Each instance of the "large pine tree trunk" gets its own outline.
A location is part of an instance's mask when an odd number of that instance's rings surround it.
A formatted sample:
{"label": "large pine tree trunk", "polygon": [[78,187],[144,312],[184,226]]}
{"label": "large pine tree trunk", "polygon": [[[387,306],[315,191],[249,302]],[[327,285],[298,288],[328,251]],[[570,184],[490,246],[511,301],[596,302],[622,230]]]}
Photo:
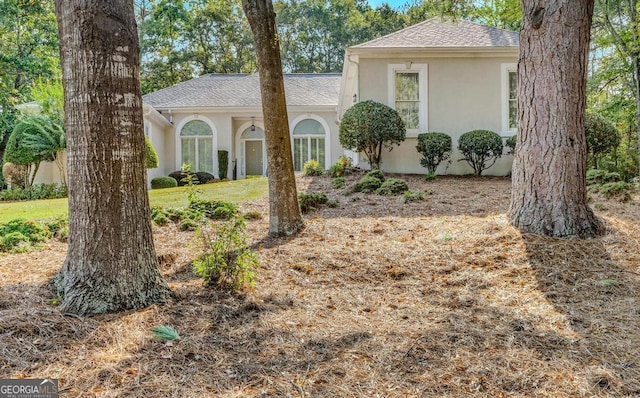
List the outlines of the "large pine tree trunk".
{"label": "large pine tree trunk", "polygon": [[56,13],[58,21],[65,101],[65,124],[68,142],[69,244],[66,260],[54,282],[56,289],[64,296],[61,312],[86,315],[139,308],[166,300],[169,290],[160,272],[152,238],[149,205],[146,187],[145,150],[139,75],[138,39],[131,0],[56,0]]}
{"label": "large pine tree trunk", "polygon": [[582,1],[578,4],[568,0],[521,0],[523,12],[523,22],[520,38],[520,54],[518,68],[518,139],[513,168],[510,215],[513,225],[527,232],[563,237],[574,236],[586,237],[600,234],[603,230],[602,224],[595,216],[587,204],[586,189],[586,141],[584,129],[584,117],[586,102],[586,73],[591,21],[593,10],[593,0]]}
{"label": "large pine tree trunk", "polygon": [[257,54],[267,151],[269,186],[270,216],[270,233],[280,235],[290,235],[302,228],[303,223],[297,198],[289,129],[279,44],[275,23],[275,16],[271,0],[243,0],[242,4],[253,33]]}

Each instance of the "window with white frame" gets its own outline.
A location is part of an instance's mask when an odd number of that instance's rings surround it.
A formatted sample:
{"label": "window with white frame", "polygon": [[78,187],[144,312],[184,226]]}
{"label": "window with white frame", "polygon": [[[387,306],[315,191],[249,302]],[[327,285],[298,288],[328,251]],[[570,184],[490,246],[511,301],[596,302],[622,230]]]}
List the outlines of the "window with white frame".
{"label": "window with white frame", "polygon": [[312,119],[304,119],[297,123],[293,130],[293,151],[294,169],[297,171],[302,171],[304,164],[310,160],[316,160],[323,169],[325,168],[325,142],[326,132],[324,127],[319,121]]}
{"label": "window with white frame", "polygon": [[410,132],[426,131],[427,127],[426,113],[427,107],[426,99],[427,87],[427,64],[413,64],[408,62],[405,64],[389,65],[389,105],[397,111],[405,123],[405,128]]}
{"label": "window with white frame", "polygon": [[518,84],[517,68],[517,64],[502,64],[502,97],[503,131],[516,132],[517,130],[517,82]]}
{"label": "window with white frame", "polygon": [[211,128],[206,122],[199,120],[193,120],[186,123],[181,130],[180,135],[181,139],[182,163],[190,165],[191,170],[195,172],[200,171],[207,172],[213,174],[213,132]]}

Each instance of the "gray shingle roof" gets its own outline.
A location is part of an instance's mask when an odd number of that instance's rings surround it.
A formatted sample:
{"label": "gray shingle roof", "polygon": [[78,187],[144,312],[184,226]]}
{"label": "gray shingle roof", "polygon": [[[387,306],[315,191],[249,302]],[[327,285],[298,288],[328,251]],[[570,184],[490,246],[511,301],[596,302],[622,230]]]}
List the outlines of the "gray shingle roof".
{"label": "gray shingle roof", "polygon": [[352,47],[355,48],[460,48],[469,47],[473,48],[506,47],[517,47],[519,43],[519,36],[517,32],[482,25],[462,20],[456,21],[444,20],[436,17],[379,38]]}
{"label": "gray shingle roof", "polygon": [[[258,74],[208,74],[143,96],[143,101],[156,108],[213,107],[261,107],[259,79]],[[284,74],[287,102],[288,106],[336,106],[338,102],[341,74]]]}

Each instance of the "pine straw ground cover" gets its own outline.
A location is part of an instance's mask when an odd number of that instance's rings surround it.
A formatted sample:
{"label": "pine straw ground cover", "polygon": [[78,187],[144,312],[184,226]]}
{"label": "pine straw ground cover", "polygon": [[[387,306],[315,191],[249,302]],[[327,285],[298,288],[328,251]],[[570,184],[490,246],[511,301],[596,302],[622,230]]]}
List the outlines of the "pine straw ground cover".
{"label": "pine straw ground cover", "polygon": [[[563,240],[523,234],[509,225],[506,215],[510,191],[508,178],[440,178],[429,183],[416,176],[405,176],[412,190],[427,190],[426,201],[402,204],[398,199],[359,194],[343,196],[326,177],[300,178],[300,191],[324,192],[341,203],[337,208],[324,208],[306,216],[306,230],[291,239],[266,239],[267,218],[247,224],[252,241],[259,250],[261,262],[255,290],[237,296],[206,289],[191,273],[189,263],[197,251],[190,243],[194,235],[169,227],[155,228],[157,249],[163,260],[163,270],[176,296],[167,304],[132,312],[81,319],[61,315],[45,286],[62,262],[66,246],[54,241],[40,251],[0,257],[0,377],[59,378],[64,397],[244,397],[249,396],[290,397],[606,397],[640,396],[640,236],[638,198],[627,204],[595,198],[599,215],[607,221],[608,235],[593,240]],[[152,337],[152,327],[173,324],[182,339],[169,342]],[[266,215],[268,202],[262,200],[243,204],[243,211],[256,210]],[[347,176],[350,185],[360,176]]]}

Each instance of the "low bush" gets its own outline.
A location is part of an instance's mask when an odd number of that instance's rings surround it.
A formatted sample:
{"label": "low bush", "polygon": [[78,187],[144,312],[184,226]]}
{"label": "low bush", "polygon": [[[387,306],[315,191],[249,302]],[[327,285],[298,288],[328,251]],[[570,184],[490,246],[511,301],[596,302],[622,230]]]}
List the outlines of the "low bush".
{"label": "low bush", "polygon": [[313,159],[310,160],[304,163],[302,173],[305,176],[320,176],[322,175],[324,171],[317,161]]}
{"label": "low bush", "polygon": [[328,202],[328,198],[325,194],[321,193],[299,193],[298,196],[300,207],[302,213],[307,213],[320,207]]}
{"label": "low bush", "polygon": [[238,209],[236,205],[232,203],[228,202],[218,201],[220,202],[216,202],[213,211],[207,216],[210,218],[216,220],[228,220],[234,217],[238,214]]}
{"label": "low bush", "polygon": [[55,184],[35,184],[30,187],[24,188],[17,186],[13,188],[0,191],[0,201],[14,201],[29,200],[52,199],[62,198],[67,197],[67,188],[65,185]]}
{"label": "low bush", "polygon": [[381,186],[374,192],[379,195],[385,195],[390,196],[400,194],[409,190],[408,185],[405,180],[393,178],[389,178],[383,182]]}
{"label": "low bush", "polygon": [[427,173],[425,176],[425,180],[428,181],[432,181],[436,179],[437,177],[438,176],[434,173]]}
{"label": "low bush", "polygon": [[403,193],[403,199],[404,203],[412,202],[416,201],[420,201],[424,200],[424,192],[422,191],[414,191],[408,190],[404,192]]}
{"label": "low bush", "polygon": [[513,135],[506,139],[505,142],[504,146],[505,146],[510,149],[509,150],[507,154],[512,155],[514,154],[516,149],[517,135]]}
{"label": "low bush", "polygon": [[586,175],[587,184],[590,185],[621,181],[621,177],[619,173],[615,172],[610,172],[606,170],[598,169],[590,169]]}
{"label": "low bush", "polygon": [[352,166],[352,159],[342,155],[335,164],[334,164],[327,170],[327,174],[332,178],[342,177],[347,174],[350,170]]}
{"label": "low bush", "polygon": [[152,179],[151,182],[151,188],[154,189],[160,189],[177,187],[178,186],[178,182],[172,177],[166,176],[162,177],[157,177]]}
{"label": "low bush", "polygon": [[243,214],[243,218],[246,220],[260,220],[263,218],[262,214],[258,211],[250,211]]}
{"label": "low bush", "polygon": [[210,287],[218,287],[222,289],[235,291],[246,285],[253,287],[255,272],[258,266],[258,255],[248,247],[244,220],[239,217],[235,217],[219,225],[214,235],[203,229],[199,230],[198,236],[202,241],[204,248],[204,253],[192,263],[194,273],[204,279],[206,285]]}
{"label": "low bush", "polygon": [[463,134],[459,139],[458,144],[458,148],[464,157],[462,160],[466,161],[473,169],[476,176],[480,176],[482,172],[494,165],[497,159],[501,157],[503,150],[503,144],[502,139],[497,133],[486,130],[474,130]]}
{"label": "low bush", "polygon": [[222,180],[226,179],[228,174],[229,156],[229,152],[225,150],[219,150],[218,153],[219,176]]}
{"label": "low bush", "polygon": [[382,186],[382,182],[380,179],[370,176],[366,175],[352,187],[354,192],[370,193],[376,192],[375,191]]}
{"label": "low bush", "polygon": [[333,178],[332,183],[333,186],[338,189],[342,188],[345,184],[345,178],[343,177],[335,177],[337,178]]}
{"label": "low bush", "polygon": [[196,172],[195,175],[197,179],[199,184],[205,184],[210,182],[215,181],[215,176],[207,172]]}
{"label": "low bush", "polygon": [[188,185],[189,181],[190,178],[195,180],[194,183],[198,184],[197,177],[195,177],[195,173],[179,170],[180,171],[175,171],[169,174],[168,176],[175,179],[177,181],[178,185],[179,186],[183,186]]}
{"label": "low bush", "polygon": [[44,242],[54,236],[48,226],[36,221],[20,219],[16,219],[4,224],[0,224],[0,251],[11,251],[23,247],[28,247],[36,243]]}
{"label": "low bush", "polygon": [[367,172],[365,176],[375,178],[383,182],[385,181],[385,177],[383,172],[379,169],[375,169],[368,172]]}
{"label": "low bush", "polygon": [[179,229],[182,231],[193,231],[197,230],[198,226],[198,222],[196,220],[189,218],[183,218],[179,223]]}
{"label": "low bush", "polygon": [[450,136],[446,134],[437,132],[430,133],[423,133],[418,135],[416,150],[423,156],[420,162],[423,167],[427,168],[428,172],[434,174],[439,164],[449,159],[452,147],[452,141]]}
{"label": "low bush", "polygon": [[589,186],[589,191],[599,193],[610,199],[613,198],[621,202],[628,202],[631,198],[631,193],[636,190],[633,185],[623,181],[616,181],[599,184],[594,184]]}

